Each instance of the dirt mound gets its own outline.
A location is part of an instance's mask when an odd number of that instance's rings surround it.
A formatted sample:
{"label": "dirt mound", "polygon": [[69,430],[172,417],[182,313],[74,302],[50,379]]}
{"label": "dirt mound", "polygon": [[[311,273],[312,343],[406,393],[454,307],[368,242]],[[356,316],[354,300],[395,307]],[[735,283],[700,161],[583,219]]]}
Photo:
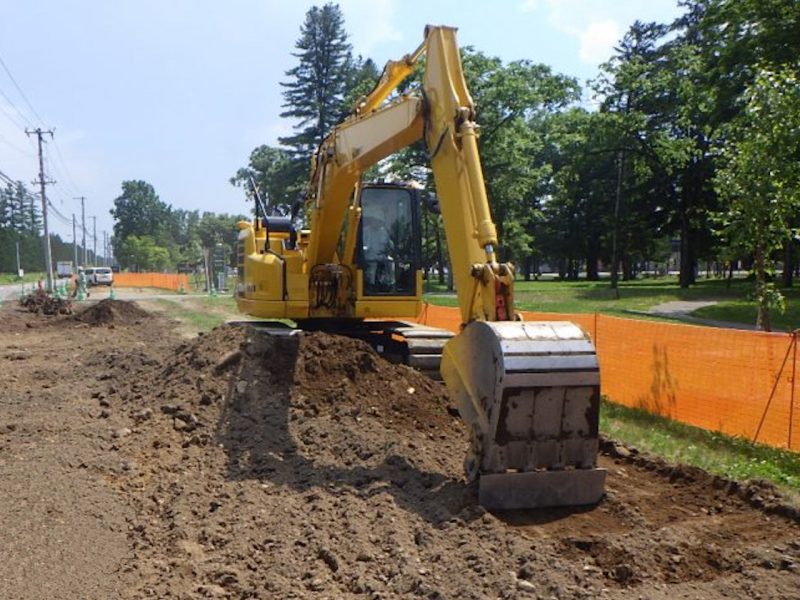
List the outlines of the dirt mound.
{"label": "dirt mound", "polygon": [[311,597],[546,598],[795,597],[800,555],[796,526],[789,520],[755,509],[753,500],[699,471],[663,465],[607,440],[600,465],[610,470],[606,497],[598,506],[518,512],[492,517],[477,505],[476,489],[462,480],[461,461],[467,444],[462,424],[448,412],[443,387],[402,366],[386,363],[363,343],[319,333],[271,337],[245,326],[225,326],[148,359],[149,347],[132,345],[92,359],[109,368],[125,363],[94,397],[109,432],[103,440],[119,465],[101,471],[135,512],[126,530],[136,559],[129,568],[134,584],[123,597]]}
{"label": "dirt mound", "polygon": [[31,313],[49,315],[67,315],[72,314],[72,307],[71,300],[67,298],[56,297],[41,289],[22,297],[19,303]]}
{"label": "dirt mound", "polygon": [[286,336],[271,336],[245,326],[221,326],[210,333],[178,347],[173,357],[161,366],[158,373],[131,383],[134,388],[157,388],[156,396],[171,398],[173,402],[200,407],[210,404],[198,402],[204,394],[219,399],[245,395],[245,391],[284,394],[292,409],[300,411],[306,418],[335,413],[358,419],[364,416],[374,417],[390,428],[397,430],[435,431],[460,427],[454,411],[448,404],[445,387],[406,366],[386,362],[364,341],[318,332]]}
{"label": "dirt mound", "polygon": [[140,321],[150,317],[149,313],[140,308],[135,304],[128,301],[112,299],[104,299],[84,309],[73,316],[75,320],[91,325],[126,325],[135,324]]}
{"label": "dirt mound", "polygon": [[710,473],[700,468],[682,464],[672,464],[660,457],[640,453],[635,447],[601,436],[600,451],[609,457],[657,474],[671,482],[679,482],[686,485],[696,485],[715,490],[745,502],[752,507],[768,513],[779,515],[800,524],[800,505],[785,497],[775,485],[767,481],[755,480],[743,483]]}
{"label": "dirt mound", "polygon": [[448,412],[446,390],[439,384],[404,365],[397,365],[384,361],[365,341],[315,332],[298,335],[294,369],[279,372],[291,386],[293,403],[307,409],[306,413],[315,416],[320,413],[345,404],[353,407],[353,415],[367,413],[381,418],[386,426],[397,429],[438,430],[452,428],[454,414]]}

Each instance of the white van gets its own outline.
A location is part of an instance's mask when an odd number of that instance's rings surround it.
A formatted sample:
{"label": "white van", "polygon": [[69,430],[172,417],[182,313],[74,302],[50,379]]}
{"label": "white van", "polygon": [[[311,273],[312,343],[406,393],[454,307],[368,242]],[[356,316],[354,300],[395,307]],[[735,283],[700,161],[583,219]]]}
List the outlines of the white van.
{"label": "white van", "polygon": [[107,267],[96,267],[92,269],[86,269],[87,282],[91,285],[107,285],[109,286],[113,284],[113,273],[111,268]]}

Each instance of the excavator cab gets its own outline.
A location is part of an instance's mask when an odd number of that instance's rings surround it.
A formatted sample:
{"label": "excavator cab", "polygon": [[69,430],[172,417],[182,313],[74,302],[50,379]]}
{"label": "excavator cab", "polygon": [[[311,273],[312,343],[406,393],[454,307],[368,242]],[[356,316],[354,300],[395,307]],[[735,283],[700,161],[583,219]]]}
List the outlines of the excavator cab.
{"label": "excavator cab", "polygon": [[395,296],[417,296],[418,279],[416,275],[420,267],[419,199],[417,190],[406,185],[392,184],[368,184],[361,187],[359,201],[361,212],[356,262],[363,276],[363,297]]}

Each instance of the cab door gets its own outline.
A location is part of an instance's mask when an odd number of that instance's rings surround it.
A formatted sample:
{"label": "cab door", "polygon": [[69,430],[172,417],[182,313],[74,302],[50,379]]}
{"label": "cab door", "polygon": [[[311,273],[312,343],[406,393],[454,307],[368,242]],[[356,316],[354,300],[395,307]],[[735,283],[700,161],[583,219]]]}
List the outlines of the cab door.
{"label": "cab door", "polygon": [[404,186],[382,185],[367,185],[362,188],[360,196],[361,216],[359,228],[359,242],[357,246],[357,262],[363,278],[363,297],[395,296],[416,296],[418,292],[418,273],[420,266],[420,248],[418,206],[418,197],[416,190]]}

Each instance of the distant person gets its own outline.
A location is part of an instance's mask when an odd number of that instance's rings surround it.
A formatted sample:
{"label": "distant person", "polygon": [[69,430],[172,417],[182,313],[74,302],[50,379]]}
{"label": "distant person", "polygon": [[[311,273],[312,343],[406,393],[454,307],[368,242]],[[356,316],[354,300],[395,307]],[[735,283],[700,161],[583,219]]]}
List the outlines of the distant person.
{"label": "distant person", "polygon": [[79,296],[79,293],[83,295],[83,297],[88,298],[90,295],[88,291],[87,285],[87,281],[85,273],[83,268],[78,267],[78,275],[76,281],[76,285],[75,289],[73,293],[73,297]]}

